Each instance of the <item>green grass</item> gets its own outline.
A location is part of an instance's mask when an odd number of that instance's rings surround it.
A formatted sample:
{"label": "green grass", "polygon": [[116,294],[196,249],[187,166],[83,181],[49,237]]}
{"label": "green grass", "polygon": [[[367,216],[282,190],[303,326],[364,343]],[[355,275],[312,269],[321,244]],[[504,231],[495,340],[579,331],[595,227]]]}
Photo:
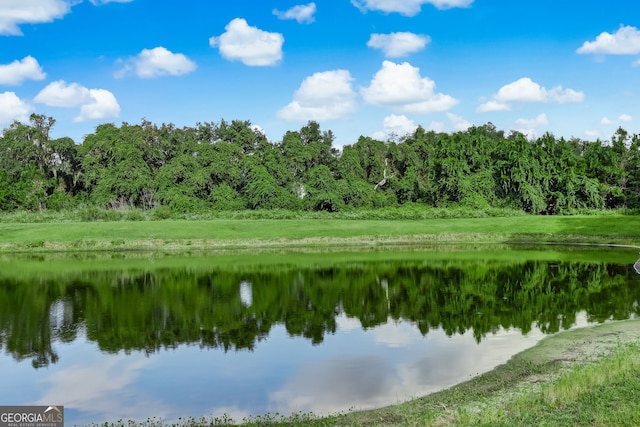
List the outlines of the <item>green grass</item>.
{"label": "green grass", "polygon": [[640,243],[640,216],[524,216],[520,217],[458,218],[418,220],[387,220],[306,219],[233,219],[187,220],[88,222],[36,223],[0,222],[0,251],[119,249],[159,249],[282,246],[362,245],[371,244],[463,242],[469,243],[532,242],[570,242],[609,243],[635,245]]}
{"label": "green grass", "polygon": [[640,345],[635,343],[622,345],[615,352],[592,364],[582,364],[560,375],[556,380],[542,385],[539,390],[527,392],[502,407],[489,406],[476,410],[462,410],[455,417],[455,425],[511,426],[515,425],[566,426],[586,425],[595,426],[640,426],[640,400],[638,396],[640,392]]}

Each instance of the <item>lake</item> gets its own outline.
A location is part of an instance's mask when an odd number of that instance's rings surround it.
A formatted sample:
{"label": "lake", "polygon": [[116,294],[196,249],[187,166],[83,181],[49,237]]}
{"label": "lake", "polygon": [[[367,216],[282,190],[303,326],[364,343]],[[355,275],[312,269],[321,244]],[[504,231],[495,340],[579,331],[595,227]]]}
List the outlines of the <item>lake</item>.
{"label": "lake", "polygon": [[0,255],[0,378],[0,402],[5,405],[64,405],[67,425],[157,417],[170,422],[179,418],[228,415],[237,420],[257,414],[304,412],[323,414],[389,405],[451,386],[495,367],[549,334],[578,326],[637,317],[640,297],[640,277],[632,267],[638,256],[638,249],[503,246],[471,247],[440,246],[265,252],[111,253]]}

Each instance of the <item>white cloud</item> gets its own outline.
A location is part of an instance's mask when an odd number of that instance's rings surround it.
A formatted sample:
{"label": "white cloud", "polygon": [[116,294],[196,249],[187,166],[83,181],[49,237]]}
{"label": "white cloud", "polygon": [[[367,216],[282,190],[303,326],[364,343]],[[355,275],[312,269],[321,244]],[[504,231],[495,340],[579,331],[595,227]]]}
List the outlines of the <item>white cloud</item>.
{"label": "white cloud", "polygon": [[476,110],[478,112],[504,111],[510,110],[512,108],[508,104],[492,100],[478,106]]}
{"label": "white cloud", "polygon": [[422,4],[430,4],[439,9],[446,9],[458,7],[467,7],[471,5],[474,0],[351,0],[351,3],[363,12],[370,10],[380,11],[386,13],[399,13],[406,16],[415,16],[420,12]]}
{"label": "white cloud", "polygon": [[522,102],[557,103],[561,104],[568,103],[575,103],[582,102],[585,96],[583,92],[574,90],[569,88],[565,89],[561,86],[557,86],[551,89],[546,89],[530,79],[529,77],[523,77],[500,88],[498,92],[493,96],[493,100],[491,100],[478,106],[476,111],[481,112],[505,110],[510,110],[510,102]]}
{"label": "white cloud", "polygon": [[560,86],[557,86],[546,92],[545,102],[553,102],[561,104],[568,103],[578,103],[583,101],[585,97],[584,92],[571,89],[570,88],[564,89]]}
{"label": "white cloud", "polygon": [[424,48],[431,40],[429,36],[420,35],[408,32],[394,32],[396,33],[384,34],[372,34],[367,44],[367,46],[372,48],[381,49],[387,57],[401,57],[411,53],[416,52]]}
{"label": "white cloud", "polygon": [[523,126],[534,127],[545,126],[549,124],[548,118],[547,118],[546,114],[542,113],[543,114],[539,114],[536,118],[532,119],[528,119],[520,118],[516,120],[516,124]]}
{"label": "white cloud", "polygon": [[498,92],[494,97],[494,98],[500,102],[510,102],[514,101],[525,102],[544,102],[545,98],[545,90],[538,84],[534,82],[529,78],[525,77],[501,87]]}
{"label": "white cloud", "polygon": [[549,121],[546,114],[542,113],[533,119],[529,119],[521,118],[517,119],[515,123],[518,127],[518,131],[530,137],[535,137],[537,129],[543,126],[549,126]]}
{"label": "white cloud", "polygon": [[427,126],[426,130],[431,131],[438,133],[442,133],[445,132],[445,123],[438,121],[433,121]]}
{"label": "white cloud", "polygon": [[[83,1],[81,0],[0,0],[0,35],[23,35],[19,27],[21,24],[35,24],[52,22],[53,20],[62,18],[71,11],[71,7]],[[134,0],[90,0],[96,6],[112,2],[126,3]]]}
{"label": "white cloud", "polygon": [[71,4],[64,0],[6,0],[0,2],[0,35],[23,35],[18,25],[25,24],[32,24],[52,22],[55,19],[61,18],[65,15],[70,12]]}
{"label": "white cloud", "polygon": [[218,47],[221,55],[225,58],[232,61],[237,60],[248,66],[267,66],[274,65],[282,59],[282,46],[284,42],[283,34],[267,32],[248,25],[247,21],[241,18],[235,18],[225,28],[226,32],[218,37],[211,37],[209,41],[211,47]]}
{"label": "white cloud", "polygon": [[413,120],[408,119],[405,115],[399,115],[392,114],[384,118],[383,123],[383,128],[387,131],[395,132],[396,134],[401,135],[414,132],[418,127]]}
{"label": "white cloud", "polygon": [[356,95],[351,84],[352,78],[348,70],[334,70],[315,73],[305,79],[295,93],[293,101],[278,112],[278,117],[288,120],[299,121],[315,120],[320,121],[345,118],[356,109],[355,99]]}
{"label": "white cloud", "polygon": [[0,65],[0,84],[9,85],[19,85],[25,80],[43,80],[46,76],[37,60],[31,56],[27,56],[21,60],[16,60],[9,64],[4,65]]}
{"label": "white cloud", "polygon": [[617,121],[612,120],[607,117],[603,117],[600,121],[600,124],[605,125],[613,125],[617,123],[631,122],[633,121],[633,117],[631,115],[627,114],[621,114],[617,119]]}
{"label": "white cloud", "polygon": [[[138,353],[128,355],[114,355],[93,357],[88,360],[61,367],[49,375],[44,376],[38,383],[39,393],[33,397],[36,405],[48,405],[48,401],[55,398],[61,389],[65,390],[65,405],[74,408],[91,408],[90,412],[80,411],[80,416],[90,414],[95,417],[108,419],[110,415],[116,411],[124,419],[134,419],[142,413],[152,413],[157,417],[165,420],[169,418],[174,410],[169,404],[158,399],[146,396],[140,399],[132,399],[129,390],[136,386],[139,379],[152,363],[150,359]],[[92,381],[85,380],[92,377]]]}
{"label": "white cloud", "polygon": [[586,130],[585,133],[586,136],[590,138],[598,138],[601,136],[601,132],[597,130]]}
{"label": "white cloud", "polygon": [[370,104],[389,107],[408,113],[426,114],[434,112],[446,111],[460,102],[451,96],[434,92],[435,82],[426,77],[421,77],[419,68],[415,67],[408,63],[397,64],[390,61],[384,61],[381,68],[376,74],[371,82],[369,87],[361,88],[361,93],[365,101]]}
{"label": "white cloud", "polygon": [[120,113],[120,107],[114,95],[109,91],[102,89],[91,89],[89,90],[92,102],[81,106],[80,115],[74,118],[74,121],[81,122],[99,120],[118,117]]}
{"label": "white cloud", "polygon": [[193,71],[197,68],[196,64],[181,53],[174,53],[161,46],[151,49],[144,49],[135,57],[129,60],[127,64],[120,70],[115,73],[115,77],[119,78],[124,76],[135,70],[136,75],[141,78],[151,78],[168,75],[176,76],[187,74]]}
{"label": "white cloud", "polygon": [[26,102],[22,100],[13,92],[0,93],[0,130],[9,125],[15,120],[22,122],[26,122],[31,111],[32,111],[32,107]]}
{"label": "white cloud", "polygon": [[449,120],[450,124],[448,127],[444,122],[438,121],[432,121],[425,129],[429,131],[433,131],[439,133],[444,133],[447,129],[451,129],[453,131],[466,131],[474,125],[460,116],[449,112],[447,112],[446,115]]}
{"label": "white cloud", "polygon": [[548,90],[538,84],[527,77],[525,77],[502,87],[494,97],[498,102],[552,102],[561,103],[580,102],[584,100],[584,93],[576,91],[572,89],[563,89],[560,85]]}
{"label": "white cloud", "polygon": [[465,131],[469,129],[472,125],[472,123],[468,121],[457,115],[450,113],[446,113],[447,117],[448,117],[452,124],[454,129],[457,131]]}
{"label": "white cloud", "polygon": [[84,104],[91,102],[91,98],[89,89],[76,83],[67,84],[65,81],[60,80],[51,83],[39,92],[34,99],[34,102],[44,104],[48,106],[59,107],[78,107]]}
{"label": "white cloud", "polygon": [[632,63],[632,67],[633,66],[635,67],[640,66],[640,59],[637,60]]}
{"label": "white cloud", "polygon": [[102,89],[89,89],[77,83],[68,84],[63,81],[56,81],[51,83],[46,87],[34,98],[34,102],[44,104],[48,106],[69,108],[80,107],[80,114],[74,118],[74,121],[79,122],[108,119],[118,117],[120,111],[120,107],[114,95],[109,91]]}
{"label": "white cloud", "polygon": [[383,130],[377,132],[372,135],[372,138],[384,141],[396,136],[402,136],[413,133],[418,127],[414,122],[414,121],[408,118],[404,115],[399,115],[391,114],[383,119]]}
{"label": "white cloud", "polygon": [[604,32],[597,36],[595,40],[590,42],[584,42],[582,46],[576,50],[578,54],[600,54],[623,55],[631,55],[640,53],[640,32],[636,27],[628,26],[621,26],[616,33],[612,34]]}
{"label": "white cloud", "polygon": [[279,18],[284,20],[293,19],[300,23],[311,23],[315,21],[314,15],[316,11],[316,6],[313,2],[306,5],[297,5],[285,11],[281,11],[277,9],[273,9],[273,14]]}

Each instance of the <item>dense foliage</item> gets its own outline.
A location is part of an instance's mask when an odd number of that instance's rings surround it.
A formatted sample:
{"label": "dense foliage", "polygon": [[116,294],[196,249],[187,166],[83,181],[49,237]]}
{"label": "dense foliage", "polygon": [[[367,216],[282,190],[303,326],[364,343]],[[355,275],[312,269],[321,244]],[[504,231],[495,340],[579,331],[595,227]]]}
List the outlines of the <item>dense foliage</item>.
{"label": "dense foliage", "polygon": [[336,212],[356,208],[377,208],[413,203],[434,207],[509,208],[534,213],[568,212],[578,209],[640,208],[640,136],[618,129],[610,142],[557,139],[549,133],[530,141],[522,133],[498,131],[491,123],[451,134],[426,131],[420,127],[412,134],[385,142],[365,137],[339,151],[333,147],[334,138],[331,131],[322,131],[318,123],[310,122],[298,131],[288,131],[280,142],[272,143],[248,121],[197,123],[195,127],[178,128],[171,124],[158,126],[145,120],[139,125],[101,124],[78,145],[70,138],[51,139],[49,135],[55,119],[33,114],[29,124],[15,122],[0,136],[0,211],[25,210],[61,210],[82,207],[164,209],[168,212],[199,212],[207,210],[280,209]]}

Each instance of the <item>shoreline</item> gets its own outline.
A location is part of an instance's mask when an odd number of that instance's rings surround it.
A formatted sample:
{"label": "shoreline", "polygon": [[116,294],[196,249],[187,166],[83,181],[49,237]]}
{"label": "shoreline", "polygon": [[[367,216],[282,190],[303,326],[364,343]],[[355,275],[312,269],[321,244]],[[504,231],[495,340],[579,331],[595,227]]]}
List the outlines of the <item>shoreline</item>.
{"label": "shoreline", "polygon": [[[381,427],[406,426],[487,425],[482,421],[483,413],[501,412],[501,417],[488,425],[530,425],[509,418],[510,406],[517,406],[518,402],[533,398],[537,399],[548,388],[561,381],[566,376],[586,367],[597,369],[618,353],[630,347],[636,353],[640,345],[640,319],[628,319],[581,327],[556,333],[537,342],[534,346],[514,355],[505,363],[491,370],[448,388],[404,402],[376,409],[349,412],[318,419],[318,425],[344,426],[377,426]],[[640,358],[639,354],[636,367],[640,369]],[[571,423],[558,423],[558,425],[575,425]]]}
{"label": "shoreline", "polygon": [[159,251],[178,251],[257,250],[294,250],[298,249],[317,250],[337,248],[376,248],[380,247],[459,246],[485,245],[502,246],[555,246],[605,248],[640,249],[640,245],[631,244],[630,239],[613,239],[604,237],[600,238],[591,236],[569,236],[552,241],[535,240],[528,235],[518,237],[502,235],[468,234],[450,234],[445,236],[437,235],[411,235],[387,237],[374,235],[341,238],[337,237],[299,238],[214,240],[210,239],[153,239],[81,240],[64,242],[58,241],[48,241],[0,242],[0,254],[24,253],[132,252]]}

